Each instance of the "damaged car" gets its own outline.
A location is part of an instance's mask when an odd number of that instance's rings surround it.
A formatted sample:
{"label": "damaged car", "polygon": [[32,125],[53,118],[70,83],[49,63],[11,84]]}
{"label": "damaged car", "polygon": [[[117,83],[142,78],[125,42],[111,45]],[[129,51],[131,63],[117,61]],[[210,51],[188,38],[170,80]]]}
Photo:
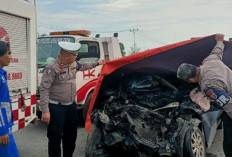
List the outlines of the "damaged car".
{"label": "damaged car", "polygon": [[204,128],[207,128],[207,124],[202,123],[210,123],[211,118],[217,118],[214,120],[215,130],[220,122],[221,109],[213,103],[209,112],[213,112],[214,116],[208,115],[201,110],[198,105],[191,102],[189,95],[191,87],[183,86],[175,86],[163,78],[156,75],[135,74],[131,76],[119,85],[118,89],[111,89],[105,90],[105,96],[108,98],[102,103],[103,108],[94,111],[91,116],[95,126],[88,139],[86,156],[115,156],[124,155],[134,157],[149,156],[147,157],[160,156],[171,156],[176,155],[181,156],[182,149],[185,157],[204,157],[206,152],[206,144],[205,137],[210,134],[212,125],[210,126],[209,131],[205,132]]}
{"label": "damaged car", "polygon": [[[191,90],[197,86],[196,84],[190,84],[176,78],[176,70],[181,63],[186,62],[200,66],[201,61],[210,53],[215,43],[213,39],[214,35],[208,37],[191,40],[172,45],[169,45],[160,49],[155,49],[118,60],[118,64],[115,62],[106,64],[102,71],[91,102],[86,123],[86,129],[90,132],[87,139],[86,146],[86,157],[114,157],[118,156],[137,157],[175,156],[180,157],[206,157],[206,148],[210,147],[213,141],[217,128],[221,122],[221,117],[223,110],[214,101],[210,102],[210,108],[207,112],[203,112],[199,106],[192,101],[189,95]],[[187,50],[189,51],[188,56],[193,57],[199,56],[196,60],[190,61],[184,57]],[[198,54],[188,50],[201,51],[205,53]]]}

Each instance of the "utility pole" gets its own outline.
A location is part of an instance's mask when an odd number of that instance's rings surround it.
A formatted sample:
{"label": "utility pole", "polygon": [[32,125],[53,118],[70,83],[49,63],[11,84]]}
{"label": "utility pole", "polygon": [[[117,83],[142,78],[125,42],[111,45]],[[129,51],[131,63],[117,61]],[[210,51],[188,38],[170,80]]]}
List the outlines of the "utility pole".
{"label": "utility pole", "polygon": [[135,52],[135,45],[136,47],[135,38],[135,31],[138,31],[138,29],[130,29],[130,32],[133,32],[134,40],[134,54]]}

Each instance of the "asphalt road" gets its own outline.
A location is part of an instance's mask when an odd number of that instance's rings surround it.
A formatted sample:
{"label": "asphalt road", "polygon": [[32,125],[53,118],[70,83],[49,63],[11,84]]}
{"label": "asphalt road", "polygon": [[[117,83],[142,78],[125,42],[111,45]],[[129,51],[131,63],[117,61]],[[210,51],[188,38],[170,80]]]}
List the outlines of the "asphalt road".
{"label": "asphalt road", "polygon": [[[46,129],[47,125],[45,123],[39,122],[37,125],[31,124],[22,130],[20,130],[14,133],[15,140],[21,157],[47,157],[47,146],[48,141],[46,135]],[[211,148],[207,150],[207,157],[224,157],[224,154],[222,148],[222,130],[218,130],[216,137],[213,144]],[[84,153],[86,140],[87,136],[87,133],[83,127],[79,127],[78,130],[78,135],[76,144],[76,148],[73,157],[85,157]]]}
{"label": "asphalt road", "polygon": [[[25,128],[14,133],[14,137],[21,157],[48,157],[48,148],[47,150],[48,145],[48,141],[46,135],[47,124],[39,121],[37,125],[31,124],[30,124]],[[78,130],[78,135],[76,144],[76,148],[73,157],[84,157],[85,146],[87,135],[87,133],[83,127],[79,127]]]}

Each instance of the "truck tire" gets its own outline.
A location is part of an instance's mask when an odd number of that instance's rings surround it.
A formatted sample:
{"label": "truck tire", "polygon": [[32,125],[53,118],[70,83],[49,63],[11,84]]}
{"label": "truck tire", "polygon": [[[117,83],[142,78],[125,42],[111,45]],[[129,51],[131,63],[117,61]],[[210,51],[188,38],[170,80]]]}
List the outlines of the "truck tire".
{"label": "truck tire", "polygon": [[90,92],[87,97],[85,103],[83,107],[83,119],[85,123],[88,111],[90,104],[90,103],[92,96],[92,94],[94,93]]}
{"label": "truck tire", "polygon": [[205,157],[206,155],[206,150],[204,137],[202,133],[198,127],[197,130],[191,129],[189,129],[186,133],[184,141],[183,151],[184,157]]}
{"label": "truck tire", "polygon": [[101,145],[103,145],[102,142],[103,132],[93,124],[92,124],[91,128],[91,132],[88,134],[86,142],[85,153],[85,157],[105,157],[106,155],[104,154],[104,150],[102,149],[98,149],[97,151],[97,147]]}

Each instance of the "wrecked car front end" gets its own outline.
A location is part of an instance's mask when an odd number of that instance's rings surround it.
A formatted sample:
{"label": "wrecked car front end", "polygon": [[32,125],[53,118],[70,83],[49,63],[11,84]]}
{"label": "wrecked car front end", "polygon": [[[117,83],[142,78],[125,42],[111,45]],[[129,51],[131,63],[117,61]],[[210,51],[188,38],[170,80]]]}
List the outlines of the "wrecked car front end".
{"label": "wrecked car front end", "polygon": [[[142,74],[137,74],[137,75],[129,77],[130,82],[126,81],[120,84],[119,88],[114,90],[112,89],[106,90],[104,94],[108,97],[103,103],[103,108],[94,111],[91,117],[96,127],[97,127],[102,131],[101,138],[95,148],[95,151],[99,151],[105,156],[124,155],[126,154],[132,156],[153,156],[157,155],[161,156],[165,155],[167,156],[178,155],[180,156],[179,152],[182,152],[185,135],[188,130],[194,129],[196,130],[201,122],[200,115],[202,112],[198,106],[190,101],[189,96],[190,89],[186,89],[185,87],[181,86],[177,88],[173,85],[159,76],[149,75],[142,76]],[[205,148],[201,147],[198,151],[203,154],[205,154]],[[204,141],[203,139],[201,144],[204,145]]]}
{"label": "wrecked car front end", "polygon": [[205,157],[206,147],[210,146],[215,135],[217,126],[220,122],[221,109],[212,104],[209,112],[205,113],[194,103],[190,99],[189,94],[192,89],[198,85],[194,84],[191,85],[176,78],[176,72],[179,65],[184,62],[188,62],[197,66],[201,64],[202,60],[210,53],[215,44],[214,36],[204,38],[191,40],[148,51],[113,61],[104,65],[92,98],[86,122],[86,128],[89,133],[86,145],[86,157],[113,157],[117,156],[140,157],[172,156],[201,157]]}

